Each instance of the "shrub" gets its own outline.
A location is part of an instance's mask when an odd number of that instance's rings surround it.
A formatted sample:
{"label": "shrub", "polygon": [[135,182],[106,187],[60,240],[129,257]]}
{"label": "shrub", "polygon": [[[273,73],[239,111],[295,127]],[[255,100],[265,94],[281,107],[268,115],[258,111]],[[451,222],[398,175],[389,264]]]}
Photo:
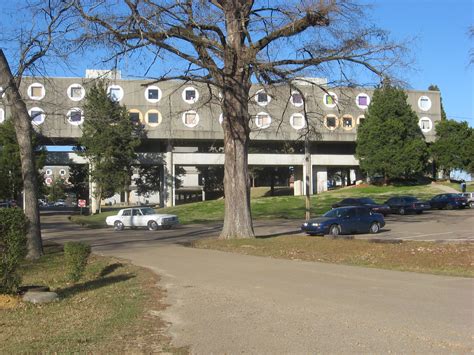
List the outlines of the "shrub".
{"label": "shrub", "polygon": [[80,279],[84,273],[86,266],[88,257],[89,257],[91,250],[90,246],[84,243],[80,242],[69,242],[64,245],[64,252],[66,268],[67,276],[68,280],[72,282],[76,282],[80,280]]}
{"label": "shrub", "polygon": [[26,236],[28,222],[22,210],[17,208],[2,208],[0,211],[0,294],[4,293],[8,294],[15,293],[21,281],[21,277],[16,272],[17,267],[26,255],[27,250],[26,245],[27,241]]}

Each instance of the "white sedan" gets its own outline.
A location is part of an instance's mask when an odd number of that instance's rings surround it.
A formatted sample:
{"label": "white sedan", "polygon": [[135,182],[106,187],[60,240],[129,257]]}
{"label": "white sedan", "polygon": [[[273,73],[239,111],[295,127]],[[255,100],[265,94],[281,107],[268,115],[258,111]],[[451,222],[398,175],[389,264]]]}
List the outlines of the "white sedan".
{"label": "white sedan", "polygon": [[153,209],[149,207],[143,207],[141,208],[129,208],[120,210],[117,215],[106,217],[106,224],[114,227],[115,230],[122,230],[126,227],[146,227],[150,230],[157,230],[160,228],[165,229],[169,229],[174,225],[179,223],[177,215],[165,214],[159,214]]}

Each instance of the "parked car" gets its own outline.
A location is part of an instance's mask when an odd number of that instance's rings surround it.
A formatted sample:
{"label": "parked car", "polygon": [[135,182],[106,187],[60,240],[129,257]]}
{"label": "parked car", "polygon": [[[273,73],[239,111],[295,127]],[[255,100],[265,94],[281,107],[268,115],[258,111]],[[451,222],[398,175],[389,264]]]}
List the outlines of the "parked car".
{"label": "parked car", "polygon": [[358,206],[351,206],[349,207],[342,207],[333,209],[324,214],[322,217],[311,219],[303,223],[301,227],[302,231],[310,235],[322,235],[327,234],[335,236],[335,235],[353,233],[378,233],[385,224],[383,215],[372,211],[368,207]]}
{"label": "parked car", "polygon": [[400,196],[396,197],[392,197],[384,203],[390,207],[391,212],[401,214],[399,215],[404,215],[408,213],[414,213],[419,214],[424,213],[422,212],[431,208],[430,203],[426,202],[419,201],[416,197],[410,196]]}
{"label": "parked car", "polygon": [[468,203],[471,208],[474,208],[474,192],[464,192],[466,193],[461,193],[462,196],[466,198]]}
{"label": "parked car", "polygon": [[460,208],[462,209],[469,206],[467,198],[460,194],[454,193],[448,193],[444,194],[440,194],[433,197],[429,202],[433,209],[442,209],[444,208],[449,209]]}
{"label": "parked car", "polygon": [[65,200],[61,199],[58,199],[54,204],[55,207],[66,207],[66,203]]}
{"label": "parked car", "polygon": [[115,230],[122,230],[126,227],[145,227],[151,230],[157,230],[161,227],[163,229],[169,229],[174,225],[179,223],[178,217],[176,215],[166,214],[159,214],[153,209],[149,207],[141,207],[139,208],[133,208],[121,209],[116,216],[110,216],[106,218],[106,224],[114,227]]}
{"label": "parked car", "polygon": [[0,201],[0,208],[9,208],[13,207],[11,203],[8,201]]}
{"label": "parked car", "polygon": [[47,207],[48,205],[48,204],[45,200],[41,199],[38,199],[38,203],[39,207]]}
{"label": "parked car", "polygon": [[332,208],[335,208],[347,206],[364,206],[370,208],[374,212],[383,214],[385,217],[390,211],[390,206],[386,205],[377,204],[376,202],[369,198],[346,198],[332,205]]}

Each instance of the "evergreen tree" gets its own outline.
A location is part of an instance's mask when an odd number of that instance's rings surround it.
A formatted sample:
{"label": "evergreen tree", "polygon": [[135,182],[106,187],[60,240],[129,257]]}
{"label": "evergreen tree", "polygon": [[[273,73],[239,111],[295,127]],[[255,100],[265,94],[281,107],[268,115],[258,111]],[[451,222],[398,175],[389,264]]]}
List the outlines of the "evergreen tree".
{"label": "evergreen tree", "polygon": [[468,122],[460,122],[451,119],[439,122],[436,126],[436,140],[431,146],[431,154],[438,168],[443,169],[443,175],[449,177],[451,171],[455,169],[464,169],[468,171],[472,171],[474,151],[473,134],[473,129],[469,127]]}
{"label": "evergreen tree", "polygon": [[83,199],[88,200],[89,196],[88,192],[89,186],[88,188],[89,182],[89,176],[88,165],[71,165],[69,171],[69,177],[68,182],[69,180],[70,186],[69,191],[73,192],[76,196],[76,199]]}
{"label": "evergreen tree", "polygon": [[133,170],[132,166],[136,159],[135,150],[140,143],[143,132],[143,127],[131,121],[126,108],[108,96],[104,82],[98,82],[88,90],[85,98],[83,132],[82,136],[79,140],[77,150],[90,161],[90,179],[97,185],[93,195],[99,202],[99,213],[100,211],[100,201],[104,198],[109,197],[118,192],[128,191]]}
{"label": "evergreen tree", "polygon": [[[14,125],[11,119],[7,119],[3,124],[0,124],[0,177],[2,182],[0,185],[0,199],[9,199],[18,200],[23,189],[23,182],[21,168],[21,163],[19,146],[16,138]],[[43,148],[38,145],[38,140],[33,130],[32,135],[33,147],[36,153],[36,157],[35,161],[38,171],[37,178],[38,182],[38,187],[41,191],[44,185],[42,181],[42,175],[39,171],[43,166],[45,161],[45,153]]]}
{"label": "evergreen tree", "polygon": [[385,181],[396,178],[409,178],[424,172],[428,157],[428,152],[424,137],[418,125],[418,117],[407,102],[407,97],[403,90],[387,85],[375,90],[366,118],[359,128],[357,137],[356,156],[360,161],[360,168],[370,175],[382,175]]}
{"label": "evergreen tree", "polygon": [[[446,113],[444,109],[441,94],[440,97],[440,104],[441,118],[442,120],[446,120],[447,118]],[[428,87],[428,90],[432,91],[436,91],[440,92],[439,86],[432,84]]]}

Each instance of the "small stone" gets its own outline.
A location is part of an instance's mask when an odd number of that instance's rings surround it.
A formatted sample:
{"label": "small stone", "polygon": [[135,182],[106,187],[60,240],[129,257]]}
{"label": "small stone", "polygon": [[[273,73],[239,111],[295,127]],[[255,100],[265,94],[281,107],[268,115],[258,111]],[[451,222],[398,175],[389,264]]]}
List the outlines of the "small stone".
{"label": "small stone", "polygon": [[36,304],[48,303],[59,300],[58,299],[58,295],[54,292],[42,292],[28,291],[30,292],[26,292],[23,296],[23,300],[27,302],[30,302]]}

